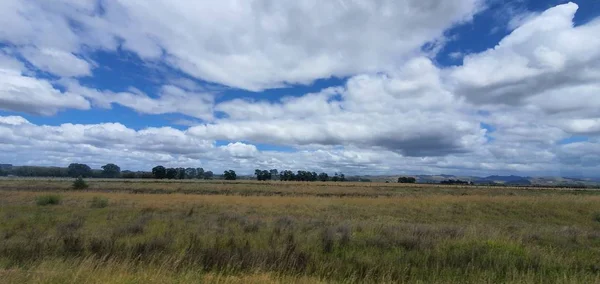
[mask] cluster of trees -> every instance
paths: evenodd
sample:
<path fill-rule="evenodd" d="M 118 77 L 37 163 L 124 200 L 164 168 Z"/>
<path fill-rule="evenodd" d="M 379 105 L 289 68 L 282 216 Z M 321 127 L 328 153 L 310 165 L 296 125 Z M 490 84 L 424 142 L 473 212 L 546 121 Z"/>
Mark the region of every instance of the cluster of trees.
<path fill-rule="evenodd" d="M 255 171 L 255 175 L 258 181 L 262 181 L 271 180 L 273 179 L 273 177 L 278 175 L 278 170 L 274 169 L 270 170 L 271 171 L 266 170 L 262 170 L 256 169 Z"/>
<path fill-rule="evenodd" d="M 11 164 L 0 164 L 0 176 L 7 176 L 12 168 L 14 166 Z"/>
<path fill-rule="evenodd" d="M 125 170 L 121 172 L 121 178 L 130 179 L 154 179 L 154 174 L 153 176 L 152 172 L 143 171 L 139 171 L 135 172 L 133 171 Z"/>
<path fill-rule="evenodd" d="M 441 184 L 448 185 L 471 185 L 474 183 L 470 181 L 464 181 L 457 179 L 458 180 L 448 179 L 450 180 L 445 180 L 440 182 Z"/>
<path fill-rule="evenodd" d="M 116 178 L 120 177 L 120 168 L 113 164 L 108 164 L 102 167 L 102 170 L 92 170 L 87 164 L 72 163 L 67 168 L 57 167 L 26 166 L 15 166 L 4 164 L 0 167 L 0 176 L 4 176 L 11 175 L 25 177 L 81 177 L 87 178 L 91 177 L 100 178 Z"/>
<path fill-rule="evenodd" d="M 0 176 L 12 175 L 26 177 L 52 177 L 115 178 L 138 179 L 205 179 L 209 180 L 215 178 L 230 180 L 234 180 L 238 179 L 236 172 L 232 170 L 225 171 L 222 176 L 217 176 L 211 171 L 206 171 L 202 168 L 169 168 L 159 165 L 153 168 L 150 172 L 146 171 L 122 171 L 118 165 L 111 163 L 102 166 L 101 169 L 93 169 L 86 164 L 72 163 L 66 168 L 58 167 L 20 166 L 13 166 L 9 164 L 0 164 Z M 289 181 L 307 181 L 311 182 L 318 181 L 327 181 L 342 182 L 347 181 L 368 182 L 371 181 L 357 176 L 348 178 L 342 173 L 335 173 L 332 177 L 325 172 L 319 173 L 312 171 L 305 171 L 301 170 L 294 172 L 290 170 L 285 170 L 279 171 L 276 169 L 265 170 L 255 169 L 255 178 L 260 181 L 274 180 Z M 416 179 L 412 177 L 399 177 L 398 183 L 415 183 Z M 470 183 L 457 180 L 442 181 L 442 184 L 468 184 Z"/>
<path fill-rule="evenodd" d="M 226 180 L 235 180 L 237 179 L 237 175 L 236 175 L 235 171 L 231 170 L 226 170 L 228 171 L 224 171 L 223 178 Z"/>
<path fill-rule="evenodd" d="M 5 176 L 10 175 L 24 177 L 70 177 L 75 178 L 79 177 L 86 178 L 115 178 L 146 179 L 211 179 L 215 176 L 212 171 L 206 171 L 202 168 L 166 168 L 162 166 L 154 167 L 151 172 L 141 171 L 134 172 L 132 171 L 122 171 L 118 165 L 111 163 L 102 166 L 101 169 L 93 169 L 86 164 L 76 163 L 70 163 L 67 168 L 61 167 L 22 166 L 14 166 L 7 164 L 0 164 L 0 176 Z"/>
<path fill-rule="evenodd" d="M 282 181 L 337 181 L 346 181 L 345 175 L 341 173 L 340 174 L 336 173 L 333 177 L 329 177 L 328 173 L 322 173 L 318 174 L 314 172 L 300 170 L 295 173 L 290 170 L 284 170 L 280 172 L 276 169 L 266 170 L 255 169 L 255 175 L 257 180 L 262 181 L 278 179 Z"/>
<path fill-rule="evenodd" d="M 158 179 L 211 179 L 214 177 L 214 173 L 211 171 L 206 171 L 202 168 L 166 168 L 160 165 L 153 168 L 151 174 L 153 178 Z"/>
<path fill-rule="evenodd" d="M 416 178 L 412 177 L 399 177 L 398 179 L 398 183 L 416 183 Z"/>

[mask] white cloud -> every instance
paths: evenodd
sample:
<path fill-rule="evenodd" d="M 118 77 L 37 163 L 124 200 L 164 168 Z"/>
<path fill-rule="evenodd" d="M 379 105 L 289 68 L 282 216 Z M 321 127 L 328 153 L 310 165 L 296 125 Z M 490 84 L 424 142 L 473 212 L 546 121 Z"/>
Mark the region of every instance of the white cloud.
<path fill-rule="evenodd" d="M 108 123 L 84 125 L 78 124 L 64 124 L 57 126 L 36 125 L 30 123 L 22 117 L 10 116 L 12 117 L 0 117 L 0 131 L 3 135 L 0 139 L 0 149 L 14 149 L 13 153 L 5 153 L 5 158 L 12 157 L 14 164 L 34 163 L 43 157 L 50 160 L 56 164 L 61 164 L 62 160 L 80 160 L 97 165 L 115 160 L 127 163 L 131 166 L 138 168 L 146 161 L 158 162 L 167 161 L 176 161 L 178 157 L 192 156 L 204 153 L 214 148 L 214 141 L 203 140 L 187 135 L 186 132 L 167 127 L 159 128 L 148 128 L 137 131 L 126 127 L 119 123 Z"/>
<path fill-rule="evenodd" d="M 0 65 L 0 110 L 17 111 L 34 114 L 47 115 L 52 115 L 61 110 L 70 108 L 85 110 L 90 108 L 89 102 L 83 97 L 68 92 L 64 93 L 54 88 L 48 81 L 26 76 L 12 70 L 3 69 Z"/>
<path fill-rule="evenodd" d="M 132 89 L 128 92 L 122 92 L 116 93 L 108 91 L 102 91 L 82 86 L 75 81 L 69 80 L 62 80 L 61 84 L 65 86 L 70 92 L 79 94 L 91 100 L 96 106 L 104 108 L 110 108 L 112 104 L 118 104 L 132 109 L 140 113 L 151 114 L 179 113 L 205 120 L 213 120 L 213 114 L 214 95 L 207 93 L 199 93 L 189 92 L 175 86 L 169 85 L 162 86 L 156 98 L 147 95 L 136 89 Z"/>
<path fill-rule="evenodd" d="M 0 124 L 10 125 L 15 126 L 25 124 L 29 124 L 29 121 L 22 117 L 18 116 L 8 116 L 4 117 L 0 117 Z"/>
<path fill-rule="evenodd" d="M 478 0 L 439 1 L 435 0 L 375 1 L 356 0 L 350 1 L 272 1 L 268 0 L 248 1 L 237 0 L 193 2 L 181 0 L 173 1 L 83 1 L 63 0 L 50 3 L 7 0 L 0 4 L 0 25 L 11 28 L 0 31 L 0 39 L 21 46 L 45 47 L 68 53 L 77 53 L 83 45 L 88 48 L 115 50 L 119 41 L 123 49 L 133 51 L 142 58 L 150 60 L 165 59 L 174 66 L 197 78 L 245 89 L 260 90 L 295 83 L 305 84 L 317 79 L 333 76 L 348 76 L 364 72 L 387 71 L 417 52 L 428 41 L 440 42 L 444 31 L 454 24 L 468 20 L 481 6 Z"/>
<path fill-rule="evenodd" d="M 256 156 L 260 153 L 259 152 L 256 147 L 256 146 L 238 142 L 234 143 L 231 143 L 225 146 L 220 147 L 224 150 L 228 152 L 230 156 L 237 158 L 251 158 Z"/>
<path fill-rule="evenodd" d="M 175 166 L 205 165 L 219 171 L 224 169 L 251 170 L 257 167 L 379 173 L 407 172 L 416 173 L 561 173 L 566 166 L 585 173 L 596 173 L 600 166 L 597 150 L 600 131 L 600 83 L 600 20 L 595 20 L 575 27 L 573 20 L 577 4 L 560 5 L 541 13 L 515 13 L 509 28 L 513 31 L 490 50 L 466 55 L 462 66 L 447 68 L 436 66 L 419 51 L 424 43 L 444 43 L 442 32 L 457 22 L 467 20 L 477 8 L 478 1 L 339 1 L 325 2 L 225 1 L 190 4 L 183 1 L 160 2 L 104 1 L 100 12 L 99 2 L 64 0 L 53 3 L 6 0 L 0 3 L 0 24 L 15 28 L 0 30 L 0 40 L 15 46 L 0 53 L 0 109 L 47 115 L 69 108 L 87 109 L 91 106 L 109 108 L 115 103 L 145 114 L 179 113 L 202 121 L 182 119 L 178 122 L 195 125 L 184 131 L 167 127 L 133 130 L 118 122 L 92 125 L 66 124 L 58 126 L 33 125 L 21 117 L 0 117 L 0 147 L 2 158 L 17 163 L 67 164 L 71 160 L 100 165 L 109 157 L 125 167 L 145 170 L 158 163 Z M 90 76 L 92 67 L 80 55 L 100 49 L 115 50 L 118 42 L 150 63 L 164 61 L 196 78 L 250 90 L 258 90 L 334 76 L 349 76 L 344 84 L 312 93 L 269 100 L 260 95 L 216 102 L 219 90 L 192 80 L 166 76 L 157 94 L 143 93 L 133 87 L 120 93 L 87 87 L 70 77 L 53 82 L 37 78 L 16 58 L 17 50 L 35 67 L 62 77 Z M 254 144 L 279 144 L 295 151 L 260 151 Z M 572 135 L 587 135 L 590 141 L 559 145 Z M 228 145 L 216 146 L 214 140 L 230 140 Z M 481 128 L 481 122 L 491 125 L 492 131 Z M 58 82 L 66 91 L 54 87 Z"/>
<path fill-rule="evenodd" d="M 450 70 L 448 76 L 456 87 L 456 93 L 476 103 L 485 104 L 495 104 L 499 103 L 514 105 L 520 104 L 526 98 L 556 89 L 591 82 L 597 82 L 600 77 L 600 38 L 596 35 L 600 33 L 600 21 L 596 20 L 575 28 L 572 21 L 578 7 L 574 2 L 554 7 L 527 21 L 502 40 L 496 47 L 481 53 L 465 56 L 463 65 Z"/>
<path fill-rule="evenodd" d="M 26 69 L 23 63 L 16 59 L 12 57 L 12 55 L 9 50 L 4 50 L 0 49 L 0 69 L 8 70 L 21 73 L 20 72 L 26 70 Z"/>
<path fill-rule="evenodd" d="M 470 151 L 484 143 L 484 133 L 479 124 L 461 111 L 465 106 L 441 85 L 439 71 L 429 59 L 417 58 L 409 62 L 392 75 L 362 75 L 350 78 L 344 88 L 330 88 L 317 93 L 291 98 L 284 98 L 278 103 L 273 103 L 237 100 L 227 102 L 217 105 L 216 109 L 227 114 L 229 118 L 219 120 L 214 123 L 193 127 L 189 130 L 193 135 L 212 139 L 235 140 L 247 140 L 259 143 L 271 143 L 283 145 L 352 145 L 360 147 L 374 147 L 396 151 L 408 156 L 436 156 Z"/>
<path fill-rule="evenodd" d="M 600 134 L 600 118 L 596 118 L 594 119 L 572 119 L 564 121 L 564 126 L 566 130 L 572 133 L 577 134 Z"/>
<path fill-rule="evenodd" d="M 530 143 L 508 141 L 477 148 L 473 152 L 435 157 L 415 157 L 403 156 L 396 152 L 383 149 L 367 149 L 353 146 L 306 149 L 288 152 L 258 150 L 255 145 L 239 142 L 217 147 L 213 141 L 199 138 L 189 132 L 170 128 L 149 128 L 135 131 L 118 123 L 107 123 L 86 125 L 68 124 L 57 126 L 35 125 L 20 117 L 0 117 L 0 146 L 3 162 L 24 165 L 54 165 L 65 166 L 72 162 L 84 162 L 97 168 L 106 163 L 118 163 L 123 169 L 148 170 L 159 164 L 172 167 L 195 167 L 200 166 L 218 173 L 227 169 L 233 169 L 242 174 L 251 174 L 254 168 L 269 168 L 300 170 L 370 174 L 410 173 L 415 174 L 466 174 L 485 175 L 490 173 L 551 174 L 571 173 L 575 172 L 591 175 L 600 169 L 600 154 L 595 150 L 600 148 L 597 141 L 584 142 L 541 149 Z"/>
<path fill-rule="evenodd" d="M 458 60 L 463 58 L 466 55 L 461 52 L 455 51 L 457 52 L 452 52 L 448 54 L 448 58 L 449 57 L 454 60 Z"/>
<path fill-rule="evenodd" d="M 64 77 L 87 76 L 91 75 L 91 67 L 89 63 L 71 53 L 55 49 L 47 48 L 38 49 L 36 48 L 24 48 L 21 52 L 24 57 L 32 64 L 41 70 L 52 73 L 59 76 Z"/>
<path fill-rule="evenodd" d="M 8 55 L 13 55 L 0 49 L 0 110 L 17 111 L 34 114 L 43 115 L 52 115 L 61 110 L 70 108 L 83 110 L 91 108 L 89 102 L 84 98 L 75 94 L 58 90 L 48 81 L 25 75 L 29 72 L 21 62 Z"/>

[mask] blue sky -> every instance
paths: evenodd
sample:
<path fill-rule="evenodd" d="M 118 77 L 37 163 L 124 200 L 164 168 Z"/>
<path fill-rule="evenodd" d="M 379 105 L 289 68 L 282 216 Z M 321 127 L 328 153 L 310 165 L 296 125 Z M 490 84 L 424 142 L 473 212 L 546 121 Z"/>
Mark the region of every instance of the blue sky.
<path fill-rule="evenodd" d="M 373 1 L 359 0 L 275 2 L 266 0 L 246 1 L 153 1 L 143 2 L 91 0 L 76 1 L 62 0 L 49 4 L 42 1 L 8 0 L 0 3 L 0 25 L 6 27 L 0 33 L 0 163 L 64 166 L 71 162 L 84 162 L 96 167 L 112 161 L 127 169 L 146 170 L 156 165 L 204 167 L 219 172 L 230 168 L 248 174 L 256 168 L 299 169 L 354 174 L 495 174 L 597 176 L 600 169 L 600 113 L 600 42 L 600 1 L 465 0 L 451 1 Z"/>

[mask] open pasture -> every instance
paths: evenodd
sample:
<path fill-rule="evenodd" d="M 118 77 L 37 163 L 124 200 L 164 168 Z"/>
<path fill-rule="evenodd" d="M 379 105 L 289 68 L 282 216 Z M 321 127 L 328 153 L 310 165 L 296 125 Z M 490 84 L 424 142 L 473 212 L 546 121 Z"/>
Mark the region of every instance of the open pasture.
<path fill-rule="evenodd" d="M 165 181 L 88 180 L 89 188 L 82 190 L 70 190 L 72 180 L 24 179 L 2 179 L 0 186 L 0 281 L 8 283 L 63 283 L 68 282 L 115 283 L 216 282 L 223 283 L 306 283 L 325 282 L 357 283 L 372 282 L 483 283 L 500 282 L 523 283 L 600 283 L 600 197 L 595 190 L 575 190 L 391 184 L 379 183 L 328 183 L 224 181 Z"/>

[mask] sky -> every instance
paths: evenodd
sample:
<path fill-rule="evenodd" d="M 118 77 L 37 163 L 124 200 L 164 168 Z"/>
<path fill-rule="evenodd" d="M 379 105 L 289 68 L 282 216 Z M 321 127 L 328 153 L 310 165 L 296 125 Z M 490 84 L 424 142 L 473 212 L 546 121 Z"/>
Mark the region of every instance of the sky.
<path fill-rule="evenodd" d="M 130 170 L 148 170 L 157 165 L 172 167 L 201 167 L 218 173 L 231 168 L 241 174 L 252 174 L 256 168 L 302 170 L 372 175 L 422 174 L 563 176 L 600 177 L 600 1 L 472 0 L 308 0 L 288 1 L 266 0 L 54 0 L 1 0 L 0 5 L 0 163 L 19 165 L 65 166 L 76 161 L 97 168 L 109 162 Z"/>

